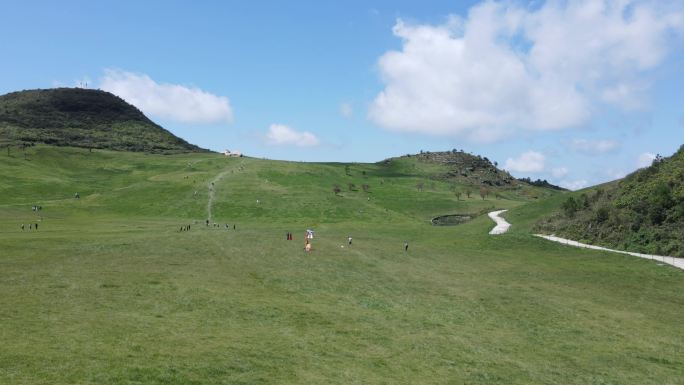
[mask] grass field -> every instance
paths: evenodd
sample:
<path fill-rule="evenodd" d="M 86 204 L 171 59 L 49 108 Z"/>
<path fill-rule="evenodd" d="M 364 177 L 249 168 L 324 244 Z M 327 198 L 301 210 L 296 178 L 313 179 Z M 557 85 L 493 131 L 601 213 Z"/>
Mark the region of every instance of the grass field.
<path fill-rule="evenodd" d="M 528 233 L 536 217 L 555 208 L 563 197 L 543 190 L 503 191 L 504 199 L 457 199 L 447 183 L 425 178 L 430 170 L 407 159 L 388 168 L 377 164 L 352 164 L 347 176 L 344 165 L 280 162 L 247 158 L 226 159 L 213 154 L 161 156 L 39 146 L 0 161 L 0 384 L 256 384 L 260 383 L 373 384 L 679 384 L 684 376 L 684 276 L 681 270 L 632 257 L 571 248 L 533 237 Z M 493 237 L 486 234 L 493 224 L 485 215 L 454 227 L 433 227 L 428 222 L 434 215 L 504 209 L 513 226 L 510 234 Z M 303 233 L 308 227 L 317 230 L 310 255 L 303 252 Z M 205 226 L 211 181 L 214 186 L 211 222 L 222 227 Z M 39 223 L 39 231 L 20 230 L 20 224 Z M 343 188 L 338 197 L 332 192 L 333 183 Z M 549 197 L 536 202 L 529 192 Z M 288 230 L 296 235 L 294 241 L 284 240 Z M 178 231 L 185 223 L 193 226 L 189 232 Z M 421 193 L 415 186 L 422 180 L 426 187 Z M 348 234 L 354 238 L 352 247 L 345 244 Z M 42 211 L 32 212 L 32 205 L 42 205 Z M 347 183 L 359 186 L 350 192 Z"/>

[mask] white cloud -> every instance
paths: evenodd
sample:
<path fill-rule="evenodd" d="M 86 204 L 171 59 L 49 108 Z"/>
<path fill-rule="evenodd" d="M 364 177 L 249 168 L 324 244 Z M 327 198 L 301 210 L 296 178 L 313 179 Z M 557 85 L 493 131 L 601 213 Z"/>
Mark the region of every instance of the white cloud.
<path fill-rule="evenodd" d="M 353 114 L 353 108 L 351 104 L 347 102 L 343 102 L 345 103 L 341 103 L 339 110 L 341 115 L 346 118 L 351 118 Z"/>
<path fill-rule="evenodd" d="M 557 168 L 553 168 L 551 171 L 551 175 L 555 178 L 561 178 L 565 177 L 568 173 L 569 172 L 568 168 L 564 167 L 559 167 Z"/>
<path fill-rule="evenodd" d="M 545 156 L 538 152 L 532 151 L 528 151 L 515 158 L 509 158 L 506 160 L 504 168 L 509 171 L 518 172 L 542 172 L 545 167 Z"/>
<path fill-rule="evenodd" d="M 570 190 L 578 190 L 588 186 L 588 182 L 585 180 L 574 180 L 572 181 L 564 180 L 560 182 L 560 186 Z"/>
<path fill-rule="evenodd" d="M 637 161 L 637 167 L 640 168 L 651 166 L 651 165 L 656 157 L 656 155 L 652 153 L 648 152 L 646 152 L 639 155 Z"/>
<path fill-rule="evenodd" d="M 602 154 L 612 152 L 619 148 L 619 143 L 614 140 L 594 140 L 578 139 L 574 139 L 570 144 L 572 149 L 578 152 L 587 154 L 594 155 Z"/>
<path fill-rule="evenodd" d="M 162 119 L 187 123 L 207 123 L 228 122 L 232 121 L 233 113 L 228 97 L 218 96 L 202 90 L 198 88 L 166 83 L 158 83 L 147 75 L 118 70 L 108 69 L 100 80 L 100 88 L 116 95 L 139 108 L 146 114 L 158 117 Z"/>
<path fill-rule="evenodd" d="M 401 51 L 389 51 L 380 57 L 378 64 L 385 87 L 376 97 L 369 109 L 369 118 L 378 125 L 391 130 L 463 137 L 481 141 L 495 140 L 523 129 L 557 130 L 584 125 L 602 104 L 625 108 L 636 107 L 642 95 L 648 88 L 648 72 L 662 63 L 680 35 L 684 18 L 680 5 L 655 1 L 621 0 L 579 0 L 575 1 L 549 1 L 536 9 L 526 8 L 518 3 L 486 1 L 470 9 L 467 18 L 452 17 L 443 25 L 410 25 L 398 19 L 392 32 L 404 42 Z"/>
<path fill-rule="evenodd" d="M 319 145 L 320 142 L 316 136 L 309 132 L 299 132 L 285 125 L 277 124 L 271 124 L 268 131 L 265 136 L 266 143 L 272 145 L 293 145 L 299 147 L 311 147 Z"/>

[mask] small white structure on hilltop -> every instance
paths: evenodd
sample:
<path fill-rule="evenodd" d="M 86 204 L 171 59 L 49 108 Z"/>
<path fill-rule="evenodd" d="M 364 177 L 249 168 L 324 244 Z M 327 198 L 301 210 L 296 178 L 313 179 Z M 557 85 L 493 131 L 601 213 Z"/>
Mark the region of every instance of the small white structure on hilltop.
<path fill-rule="evenodd" d="M 239 151 L 231 152 L 231 151 L 227 149 L 222 153 L 227 157 L 241 157 L 242 155 Z"/>

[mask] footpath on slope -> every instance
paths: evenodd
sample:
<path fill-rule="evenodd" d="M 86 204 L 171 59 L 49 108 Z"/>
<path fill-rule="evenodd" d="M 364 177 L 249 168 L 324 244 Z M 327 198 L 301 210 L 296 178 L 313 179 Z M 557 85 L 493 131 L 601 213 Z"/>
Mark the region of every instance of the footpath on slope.
<path fill-rule="evenodd" d="M 208 191 L 207 214 L 207 219 L 212 222 L 212 207 L 215 197 L 215 184 L 219 181 L 226 175 L 230 172 L 234 172 L 235 166 L 231 168 L 223 171 L 216 175 L 214 179 L 209 182 L 208 187 Z M 240 163 L 240 167 L 242 167 L 242 163 Z"/>
<path fill-rule="evenodd" d="M 679 258 L 638 253 L 611 249 L 594 245 L 590 245 L 571 240 L 558 237 L 552 235 L 534 234 L 534 236 L 540 237 L 552 241 L 561 243 L 566 245 L 596 250 L 614 252 L 638 257 L 657 261 L 674 266 L 681 269 L 684 269 L 684 258 Z M 508 210 L 500 210 L 488 213 L 488 215 L 492 220 L 496 222 L 496 226 L 488 234 L 495 235 L 502 234 L 508 231 L 511 225 L 504 219 L 498 215 Z"/>
<path fill-rule="evenodd" d="M 491 235 L 497 235 L 506 233 L 509 229 L 511 225 L 505 219 L 498 216 L 508 210 L 500 210 L 498 211 L 494 211 L 487 214 L 497 225 L 488 233 Z"/>
<path fill-rule="evenodd" d="M 586 244 L 571 240 L 558 237 L 552 235 L 534 234 L 536 236 L 552 241 L 561 243 L 567 245 L 583 248 L 620 253 L 638 257 L 657 261 L 671 265 L 684 270 L 684 258 L 678 258 L 666 256 L 662 256 L 638 253 L 611 249 L 599 246 Z"/>

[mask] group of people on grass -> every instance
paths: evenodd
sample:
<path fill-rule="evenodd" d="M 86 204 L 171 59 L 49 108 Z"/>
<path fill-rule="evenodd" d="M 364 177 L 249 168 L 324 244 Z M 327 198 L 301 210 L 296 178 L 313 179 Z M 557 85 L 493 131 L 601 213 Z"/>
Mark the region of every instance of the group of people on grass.
<path fill-rule="evenodd" d="M 180 227 L 180 232 L 187 231 L 191 230 L 191 226 L 192 225 L 188 224 Z M 212 227 L 216 228 L 220 228 L 222 226 L 221 225 L 217 223 L 212 223 Z M 230 225 L 226 222 L 223 226 L 225 229 L 229 229 Z M 208 218 L 205 222 L 206 226 L 210 227 L 210 222 Z M 232 227 L 234 231 L 235 229 L 236 231 L 236 226 L 234 223 Z M 197 223 L 197 221 L 194 222 Z"/>
<path fill-rule="evenodd" d="M 312 245 L 310 240 L 313 239 L 313 231 L 307 230 L 304 237 L 305 239 L 305 244 L 304 249 L 307 253 L 311 251 Z M 286 240 L 293 240 L 293 235 L 289 230 L 286 234 Z M 353 243 L 353 239 L 350 234 L 347 238 L 347 242 L 350 247 Z M 409 245 L 408 241 L 404 241 L 404 251 L 407 252 Z"/>
<path fill-rule="evenodd" d="M 36 224 L 28 224 L 28 230 L 38 230 L 38 223 L 34 223 Z M 21 224 L 21 230 L 23 231 L 27 230 L 25 229 L 27 228 L 25 224 Z"/>

